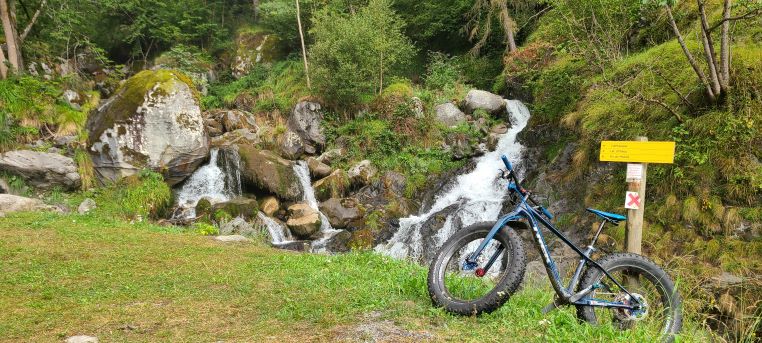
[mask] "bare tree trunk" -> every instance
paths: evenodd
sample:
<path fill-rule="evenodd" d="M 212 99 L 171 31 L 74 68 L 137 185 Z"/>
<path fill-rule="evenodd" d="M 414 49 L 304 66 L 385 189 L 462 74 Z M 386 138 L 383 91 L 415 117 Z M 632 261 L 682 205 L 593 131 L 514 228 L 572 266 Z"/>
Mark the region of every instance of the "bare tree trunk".
<path fill-rule="evenodd" d="M 18 67 L 16 72 L 19 73 L 23 71 L 24 62 L 23 61 L 22 50 L 21 52 L 22 47 L 21 43 L 17 29 L 16 6 L 15 0 L 7 0 L 9 12 L 9 16 L 13 35 L 16 48 L 17 59 L 19 67 Z"/>
<path fill-rule="evenodd" d="M 713 103 L 716 99 L 716 96 L 705 75 L 689 50 L 685 42 L 683 37 L 678 28 L 673 16 L 670 6 L 666 6 L 669 22 L 672 29 L 675 34 L 682 49 L 691 66 L 694 70 L 700 80 L 707 90 L 708 96 Z"/>
<path fill-rule="evenodd" d="M 19 43 L 22 44 L 25 40 L 27 36 L 30 32 L 36 22 L 43 11 L 47 3 L 47 0 L 43 0 L 40 5 L 40 6 L 31 19 L 22 33 L 19 37 Z"/>
<path fill-rule="evenodd" d="M 510 16 L 506 1 L 500 1 L 500 11 L 501 21 L 506 37 L 507 45 L 507 52 L 513 53 L 517 50 L 513 29 L 511 25 L 513 21 Z"/>
<path fill-rule="evenodd" d="M 721 48 L 720 52 L 721 68 L 721 85 L 724 91 L 727 92 L 730 85 L 730 77 L 729 73 L 730 65 L 730 48 L 729 44 L 730 36 L 729 29 L 730 25 L 731 9 L 731 0 L 725 0 L 724 2 L 723 19 L 721 37 Z"/>
<path fill-rule="evenodd" d="M 7 78 L 8 70 L 7 68 L 5 55 L 1 47 L 0 48 L 0 79 L 5 79 Z"/>
<path fill-rule="evenodd" d="M 721 94 L 720 77 L 718 71 L 718 65 L 715 58 L 714 43 L 712 39 L 707 20 L 705 8 L 705 3 L 701 0 L 696 0 L 699 8 L 701 25 L 702 41 L 706 57 L 708 68 L 709 66 L 709 77 L 713 91 L 717 95 Z"/>
<path fill-rule="evenodd" d="M 253 14 L 253 18 L 255 22 L 257 22 L 259 18 L 259 6 L 260 0 L 252 0 Z"/>
<path fill-rule="evenodd" d="M 311 84 L 309 75 L 309 71 L 306 53 L 303 31 L 300 16 L 300 11 L 299 0 L 295 0 L 296 4 L 296 11 L 298 27 L 301 42 L 302 54 L 305 71 L 306 80 L 308 89 L 312 90 L 311 89 Z"/>
<path fill-rule="evenodd" d="M 6 43 L 8 50 L 8 60 L 12 69 L 7 73 L 13 73 L 20 70 L 20 64 L 18 50 L 17 42 L 13 34 L 14 30 L 13 28 L 7 0 L 0 0 L 0 19 L 2 22 Z"/>
<path fill-rule="evenodd" d="M 384 66 L 383 62 L 384 64 L 383 56 L 384 58 L 383 51 L 382 50 L 380 57 L 380 67 L 379 82 L 379 86 L 378 95 L 382 94 L 383 88 Z"/>

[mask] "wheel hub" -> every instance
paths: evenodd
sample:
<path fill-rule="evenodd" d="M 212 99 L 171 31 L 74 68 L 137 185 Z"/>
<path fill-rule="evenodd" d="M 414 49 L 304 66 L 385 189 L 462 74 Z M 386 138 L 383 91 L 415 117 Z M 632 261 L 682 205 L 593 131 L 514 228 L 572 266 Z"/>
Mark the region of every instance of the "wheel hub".
<path fill-rule="evenodd" d="M 644 319 L 648 313 L 648 305 L 646 299 L 642 295 L 635 293 L 631 293 L 632 297 L 625 293 L 621 293 L 616 296 L 614 300 L 625 305 L 636 304 L 640 306 L 634 309 L 618 308 L 614 310 L 615 317 L 621 321 L 638 321 Z"/>

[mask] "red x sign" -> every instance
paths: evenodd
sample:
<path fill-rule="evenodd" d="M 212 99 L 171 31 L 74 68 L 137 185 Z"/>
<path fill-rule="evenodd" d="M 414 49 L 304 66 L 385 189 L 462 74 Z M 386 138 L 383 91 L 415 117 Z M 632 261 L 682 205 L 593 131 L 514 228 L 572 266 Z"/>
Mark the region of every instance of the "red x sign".
<path fill-rule="evenodd" d="M 626 192 L 625 207 L 627 209 L 639 209 L 641 205 L 641 200 L 640 195 L 636 192 L 628 192 L 630 191 Z"/>

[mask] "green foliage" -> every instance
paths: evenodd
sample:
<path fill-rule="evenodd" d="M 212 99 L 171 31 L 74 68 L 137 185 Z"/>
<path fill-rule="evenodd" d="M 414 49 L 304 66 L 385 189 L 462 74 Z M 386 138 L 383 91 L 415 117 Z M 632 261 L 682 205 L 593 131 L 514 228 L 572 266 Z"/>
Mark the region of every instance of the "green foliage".
<path fill-rule="evenodd" d="M 309 51 L 314 82 L 319 95 L 337 108 L 343 108 L 360 103 L 363 98 L 380 91 L 384 79 L 388 79 L 398 73 L 413 54 L 414 48 L 409 39 L 402 34 L 403 23 L 397 14 L 393 11 L 389 0 L 371 0 L 368 5 L 351 15 L 323 10 L 315 14 L 313 27 L 310 31 L 315 41 Z"/>
<path fill-rule="evenodd" d="M 0 148 L 8 148 L 15 144 L 36 139 L 40 134 L 40 130 L 43 126 L 60 134 L 68 134 L 77 133 L 83 128 L 87 115 L 87 108 L 76 110 L 66 103 L 62 98 L 65 79 L 57 79 L 48 81 L 28 76 L 21 76 L 0 81 Z"/>
<path fill-rule="evenodd" d="M 214 236 L 219 234 L 219 228 L 218 228 L 214 225 L 206 223 L 198 222 L 194 223 L 192 227 L 192 231 L 198 234 L 206 236 Z"/>
<path fill-rule="evenodd" d="M 156 219 L 164 216 L 173 202 L 171 188 L 165 183 L 162 175 L 148 170 L 143 170 L 137 175 L 106 186 L 82 193 L 82 197 L 91 197 L 96 201 L 97 207 L 94 211 L 100 215 L 139 220 Z"/>
<path fill-rule="evenodd" d="M 442 53 L 432 52 L 429 56 L 429 60 L 424 78 L 426 86 L 430 89 L 443 90 L 453 89 L 460 80 L 460 67 L 456 59 L 448 56 Z"/>

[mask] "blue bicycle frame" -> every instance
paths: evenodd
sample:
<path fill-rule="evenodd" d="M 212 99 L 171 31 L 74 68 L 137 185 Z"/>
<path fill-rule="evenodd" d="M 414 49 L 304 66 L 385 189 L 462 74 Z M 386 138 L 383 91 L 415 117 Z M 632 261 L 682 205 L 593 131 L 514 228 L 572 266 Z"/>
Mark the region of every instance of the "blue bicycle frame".
<path fill-rule="evenodd" d="M 554 217 L 545 208 L 541 206 L 531 197 L 531 193 L 521 187 L 510 163 L 505 156 L 501 157 L 508 170 L 509 174 L 506 178 L 513 181 L 508 184 L 508 190 L 519 195 L 520 200 L 513 210 L 498 220 L 480 245 L 464 262 L 464 268 L 475 266 L 477 259 L 496 234 L 511 222 L 526 221 L 533 232 L 533 239 L 540 252 L 551 283 L 558 297 L 558 302 L 554 301 L 554 307 L 561 304 L 566 304 L 636 310 L 641 307 L 637 300 L 619 281 L 614 278 L 594 260 L 590 256 L 595 250 L 594 246 L 606 222 L 617 223 L 613 220 L 604 218 L 590 244 L 583 251 L 575 245 L 553 225 L 548 221 Z M 575 290 L 579 284 L 581 275 L 587 263 L 599 269 L 618 287 L 632 299 L 632 303 L 628 304 L 621 302 L 603 300 L 587 297 L 591 292 L 604 286 L 595 284 L 577 292 Z M 568 286 L 564 287 L 556 265 L 550 253 L 540 228 L 540 224 L 546 228 L 568 246 L 581 257 Z M 504 247 L 500 246 L 494 253 L 483 269 L 488 270 L 497 259 Z M 534 202 L 535 207 L 531 206 L 528 201 Z"/>

